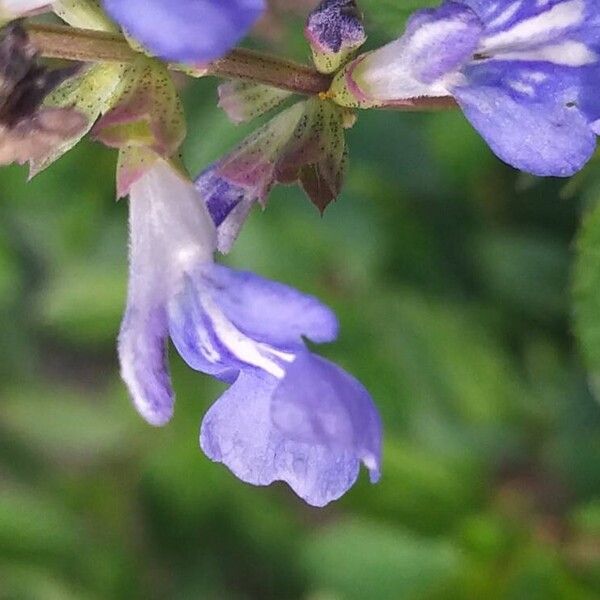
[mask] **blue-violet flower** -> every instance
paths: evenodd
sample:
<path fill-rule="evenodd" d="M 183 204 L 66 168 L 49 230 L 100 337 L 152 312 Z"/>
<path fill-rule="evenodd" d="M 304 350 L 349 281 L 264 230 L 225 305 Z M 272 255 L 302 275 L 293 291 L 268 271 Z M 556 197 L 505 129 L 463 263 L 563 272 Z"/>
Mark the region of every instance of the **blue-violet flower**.
<path fill-rule="evenodd" d="M 595 0 L 458 0 L 448 1 L 436 9 L 418 11 L 410 18 L 403 36 L 380 49 L 361 56 L 347 66 L 334 83 L 331 93 L 340 103 L 358 106 L 406 103 L 417 97 L 453 96 L 468 119 L 500 158 L 519 169 L 538 175 L 569 176 L 581 168 L 594 152 L 600 123 L 600 1 Z"/>
<path fill-rule="evenodd" d="M 316 299 L 284 285 L 212 263 L 216 240 L 215 227 L 195 186 L 160 158 L 153 167 L 130 187 L 130 277 L 127 307 L 119 339 L 119 352 L 122 374 L 138 410 L 149 423 L 163 426 L 172 416 L 174 399 L 166 360 L 166 344 L 169 336 L 181 356 L 193 368 L 232 384 L 210 409 L 202 422 L 200 440 L 202 449 L 213 460 L 224 463 L 240 480 L 264 486 L 276 480 L 286 481 L 296 493 L 312 505 L 321 506 L 341 496 L 356 480 L 361 462 L 368 468 L 372 482 L 379 480 L 381 432 L 379 416 L 367 391 L 357 380 L 332 363 L 313 354 L 306 347 L 303 336 L 319 344 L 336 338 L 338 325 L 334 314 Z"/>

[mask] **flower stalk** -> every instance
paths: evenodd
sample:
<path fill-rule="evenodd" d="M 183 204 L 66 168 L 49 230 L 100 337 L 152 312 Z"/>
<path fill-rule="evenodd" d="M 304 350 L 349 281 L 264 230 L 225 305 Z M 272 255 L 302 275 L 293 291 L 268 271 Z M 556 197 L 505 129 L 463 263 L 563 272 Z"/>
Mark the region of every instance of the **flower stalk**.
<path fill-rule="evenodd" d="M 331 83 L 331 77 L 320 73 L 313 68 L 271 55 L 247 49 L 237 48 L 229 52 L 226 56 L 195 70 L 199 74 L 234 79 L 243 79 L 257 82 L 304 95 L 314 95 L 327 91 Z M 27 23 L 26 28 L 32 42 L 44 57 L 89 62 L 107 62 L 130 63 L 140 54 L 130 47 L 126 39 L 118 34 L 75 28 L 67 26 Z M 170 69 L 194 74 L 194 69 L 186 65 L 170 64 Z"/>
<path fill-rule="evenodd" d="M 190 74 L 251 81 L 306 96 L 320 95 L 326 97 L 332 81 L 332 76 L 318 72 L 314 68 L 262 52 L 237 47 L 223 57 L 195 70 L 186 65 L 170 64 L 169 69 Z M 132 63 L 139 54 L 130 46 L 125 38 L 117 34 L 58 25 L 27 23 L 25 27 L 33 43 L 43 57 L 88 62 Z M 433 106 L 429 98 L 416 98 L 411 102 L 381 108 L 390 108 L 398 110 L 425 110 L 452 108 L 456 105 L 452 99 L 437 99 Z"/>

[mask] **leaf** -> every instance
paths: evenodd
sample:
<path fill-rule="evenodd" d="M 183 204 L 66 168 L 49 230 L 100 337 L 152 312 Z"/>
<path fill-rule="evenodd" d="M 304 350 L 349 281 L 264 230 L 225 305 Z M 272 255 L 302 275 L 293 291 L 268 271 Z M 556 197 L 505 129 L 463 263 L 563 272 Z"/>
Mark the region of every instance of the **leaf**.
<path fill-rule="evenodd" d="M 536 320 L 548 320 L 560 318 L 566 313 L 569 264 L 565 244 L 558 240 L 540 235 L 501 230 L 488 232 L 476 238 L 472 254 L 482 282 L 490 295 L 520 315 L 525 315 Z"/>
<path fill-rule="evenodd" d="M 39 490 L 9 486 L 4 481 L 0 497 L 0 548 L 13 554 L 54 554 L 75 553 L 79 541 L 79 537 L 82 532 L 80 522 L 56 498 L 44 494 Z"/>
<path fill-rule="evenodd" d="M 3 391 L 3 401 L 0 410 L 0 427 L 25 443 L 44 458 L 68 462 L 88 463 L 124 453 L 130 441 L 131 424 L 136 418 L 125 397 L 125 392 L 119 387 L 119 394 L 114 394 L 110 386 L 107 393 L 93 392 L 78 393 L 66 388 L 28 386 L 17 388 L 8 388 Z"/>
<path fill-rule="evenodd" d="M 72 344 L 89 346 L 100 345 L 112 345 L 117 334 L 124 304 L 126 279 L 124 270 L 111 268 L 108 261 L 99 263 L 66 265 L 61 272 L 51 279 L 38 298 L 38 308 L 42 324 L 48 330 L 64 341 Z"/>
<path fill-rule="evenodd" d="M 0 581 L 2 581 L 2 593 L 7 598 L 34 598 L 38 600 L 91 600 L 98 597 L 82 593 L 82 590 L 52 573 L 49 569 L 32 564 L 23 565 L 16 563 L 12 563 L 0 565 Z"/>
<path fill-rule="evenodd" d="M 363 600 L 370 597 L 379 600 L 407 600 L 424 597 L 441 587 L 460 570 L 462 562 L 459 551 L 448 542 L 439 542 L 417 537 L 390 527 L 383 527 L 375 522 L 355 520 L 342 522 L 322 530 L 308 541 L 304 554 L 306 572 L 314 590 L 349 600 Z"/>
<path fill-rule="evenodd" d="M 282 152 L 276 167 L 276 179 L 284 183 L 299 180 L 302 188 L 322 214 L 329 203 L 337 198 L 341 190 L 347 157 L 344 128 L 345 111 L 332 103 L 313 99 L 306 103 L 305 116 L 299 122 L 288 143 Z"/>
<path fill-rule="evenodd" d="M 527 394 L 523 384 L 505 350 L 490 330 L 478 322 L 477 312 L 451 302 L 440 302 L 433 298 L 404 289 L 398 289 L 395 294 L 380 295 L 369 308 L 370 318 L 377 324 L 377 312 L 387 315 L 377 332 L 383 352 L 388 355 L 398 376 L 402 378 L 408 391 L 407 395 L 419 408 L 413 412 L 415 418 L 429 407 L 441 411 L 442 422 L 448 427 L 454 419 L 448 419 L 448 413 L 454 414 L 463 425 L 479 429 L 480 436 L 482 427 L 496 428 L 518 410 Z M 433 428 L 434 439 L 441 443 L 440 433 Z M 491 432 L 487 431 L 488 444 Z"/>
<path fill-rule="evenodd" d="M 243 140 L 232 152 L 227 154 L 219 163 L 218 174 L 224 177 L 231 183 L 241 186 L 250 191 L 250 195 L 262 201 L 266 199 L 275 179 L 275 169 L 281 155 L 300 122 L 305 119 L 305 102 L 298 102 L 278 114 Z"/>
<path fill-rule="evenodd" d="M 576 244 L 577 253 L 575 262 L 573 280 L 573 307 L 574 329 L 589 372 L 589 380 L 590 386 L 596 397 L 600 399 L 600 204 L 587 215 L 580 230 Z"/>

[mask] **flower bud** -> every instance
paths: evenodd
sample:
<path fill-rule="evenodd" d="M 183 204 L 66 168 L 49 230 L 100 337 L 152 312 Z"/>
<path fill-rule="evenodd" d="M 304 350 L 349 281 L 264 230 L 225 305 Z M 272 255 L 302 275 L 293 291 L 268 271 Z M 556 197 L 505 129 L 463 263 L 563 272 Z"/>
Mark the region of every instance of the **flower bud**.
<path fill-rule="evenodd" d="M 305 36 L 310 43 L 315 65 L 320 72 L 327 73 L 335 73 L 365 41 L 366 37 L 362 21 L 362 16 L 354 0 L 323 0 L 313 12 L 309 15 L 305 29 Z"/>

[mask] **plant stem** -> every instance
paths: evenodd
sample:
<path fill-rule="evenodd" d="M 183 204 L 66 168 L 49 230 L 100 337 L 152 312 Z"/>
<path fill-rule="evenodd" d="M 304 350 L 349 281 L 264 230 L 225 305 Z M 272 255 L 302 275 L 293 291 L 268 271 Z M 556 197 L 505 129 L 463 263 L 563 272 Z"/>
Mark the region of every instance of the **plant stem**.
<path fill-rule="evenodd" d="M 309 67 L 274 56 L 246 49 L 234 49 L 224 57 L 197 69 L 198 74 L 228 78 L 250 80 L 304 95 L 315 95 L 328 89 L 332 78 Z M 63 26 L 28 23 L 26 28 L 32 42 L 44 57 L 90 62 L 114 62 L 125 63 L 132 62 L 139 54 L 131 48 L 124 37 L 115 34 Z M 170 65 L 171 69 L 193 73 L 194 69 L 184 65 Z"/>
<path fill-rule="evenodd" d="M 320 73 L 311 67 L 264 53 L 246 49 L 238 48 L 232 50 L 224 57 L 198 68 L 175 64 L 169 65 L 170 69 L 193 74 L 251 81 L 268 85 L 295 93 L 311 96 L 325 93 L 329 88 L 332 80 L 331 76 Z M 36 46 L 43 57 L 64 59 L 85 62 L 109 62 L 128 63 L 133 62 L 139 53 L 130 47 L 126 39 L 118 34 L 75 28 L 68 26 L 27 23 L 26 28 L 32 42 Z M 452 98 L 415 98 L 410 104 L 394 105 L 385 108 L 414 111 L 452 108 L 457 106 Z"/>

